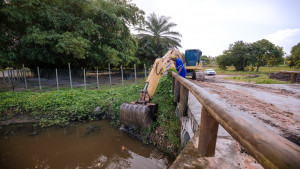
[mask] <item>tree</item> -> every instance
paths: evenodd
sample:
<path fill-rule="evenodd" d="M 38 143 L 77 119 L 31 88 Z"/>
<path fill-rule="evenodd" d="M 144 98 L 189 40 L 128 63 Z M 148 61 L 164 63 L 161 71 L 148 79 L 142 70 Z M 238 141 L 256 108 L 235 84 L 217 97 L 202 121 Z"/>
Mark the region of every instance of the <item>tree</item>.
<path fill-rule="evenodd" d="M 288 64 L 289 64 L 290 67 L 294 67 L 294 66 L 298 68 L 300 68 L 300 43 L 298 43 L 298 44 L 292 47 L 291 51 L 291 55 L 286 58 L 288 59 L 286 59 Z"/>
<path fill-rule="evenodd" d="M 139 45 L 138 51 L 137 55 L 142 59 L 144 59 L 153 62 L 156 58 L 161 57 L 166 53 L 168 49 L 173 47 L 178 48 L 176 47 L 181 47 L 180 42 L 182 41 L 178 38 L 182 36 L 181 35 L 180 33 L 175 31 L 171 31 L 171 29 L 175 27 L 177 24 L 170 22 L 170 17 L 163 16 L 159 17 L 154 12 L 147 17 L 147 21 L 145 21 L 145 25 L 144 27 L 140 27 L 136 29 L 139 33 L 137 36 L 137 38 Z"/>
<path fill-rule="evenodd" d="M 282 47 L 275 46 L 274 44 L 269 41 L 265 39 L 262 39 L 251 44 L 251 54 L 255 56 L 256 59 L 257 69 L 256 71 L 258 71 L 260 66 L 271 65 L 276 65 L 283 61 L 283 51 Z"/>
<path fill-rule="evenodd" d="M 222 55 L 216 57 L 216 62 L 219 68 L 223 70 L 225 70 L 228 68 L 226 67 L 232 65 L 230 59 L 229 53 L 228 52 L 230 51 L 224 51 Z"/>
<path fill-rule="evenodd" d="M 229 66 L 232 65 L 235 67 L 236 71 L 244 71 L 246 66 L 251 65 L 249 64 L 253 63 L 253 58 L 250 54 L 250 44 L 246 43 L 242 41 L 238 41 L 233 44 L 234 45 L 230 44 L 228 50 L 223 51 L 223 55 L 217 57 L 216 62 L 217 60 L 217 63 L 221 69 L 226 69 L 228 65 Z"/>
<path fill-rule="evenodd" d="M 202 58 L 201 58 L 204 65 L 209 65 L 211 62 L 211 57 L 205 56 L 207 55 L 203 55 Z"/>
<path fill-rule="evenodd" d="M 129 1 L 125 0 L 100 0 L 96 1 L 84 0 L 46 0 L 42 1 L 38 0 L 16 0 L 6 1 L 2 0 L 0 8 L 0 56 L 0 61 L 3 66 L 17 66 L 24 63 L 26 66 L 35 68 L 38 65 L 42 67 L 66 67 L 67 63 L 71 63 L 72 67 L 83 68 L 81 67 L 91 68 L 98 66 L 106 67 L 108 63 L 116 65 L 122 64 L 127 65 L 134 62 L 138 62 L 138 58 L 135 57 L 137 46 L 137 42 L 130 34 L 129 26 L 141 24 L 144 20 L 143 16 L 144 12 L 142 11 Z"/>

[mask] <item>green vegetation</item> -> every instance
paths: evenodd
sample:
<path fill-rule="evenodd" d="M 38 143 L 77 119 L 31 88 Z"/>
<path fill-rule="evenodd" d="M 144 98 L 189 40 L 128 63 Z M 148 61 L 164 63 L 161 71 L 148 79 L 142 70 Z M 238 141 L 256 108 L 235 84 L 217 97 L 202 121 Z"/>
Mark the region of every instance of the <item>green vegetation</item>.
<path fill-rule="evenodd" d="M 126 65 L 139 62 L 134 53 L 137 51 L 137 43 L 130 33 L 129 26 L 142 24 L 144 20 L 144 12 L 129 1 L 125 0 L 99 0 L 95 1 L 89 0 L 26 0 L 1 0 L 0 5 L 0 67 L 20 67 L 22 63 L 28 67 L 36 69 L 36 66 L 51 68 L 57 68 L 66 67 L 67 63 L 71 63 L 73 68 L 92 68 L 96 66 L 106 67 L 108 63 L 112 64 L 116 66 L 121 64 Z"/>
<path fill-rule="evenodd" d="M 240 81 L 248 82 L 258 84 L 285 84 L 289 82 L 285 82 L 279 81 L 275 79 L 270 79 L 268 75 L 263 74 L 258 76 L 253 78 L 254 77 L 248 76 L 241 76 L 227 77 L 223 78 L 226 79 L 230 79 Z"/>
<path fill-rule="evenodd" d="M 158 87 L 154 96 L 153 102 L 155 103 L 159 103 L 158 116 L 157 124 L 153 124 L 161 128 L 161 130 L 163 137 L 167 137 L 168 141 L 167 152 L 174 154 L 178 153 L 181 147 L 180 142 L 180 134 L 181 128 L 180 123 L 178 119 L 175 114 L 176 104 L 174 101 L 174 97 L 172 93 L 172 77 L 170 73 L 172 71 L 169 71 L 168 76 L 161 79 Z"/>
<path fill-rule="evenodd" d="M 203 66 L 210 65 L 213 59 L 211 56 L 202 55 L 201 57 L 202 63 L 203 61 Z"/>
<path fill-rule="evenodd" d="M 216 71 L 217 75 L 238 75 L 255 74 L 262 74 L 273 73 L 283 71 L 293 71 L 288 66 L 280 65 L 281 66 L 267 67 L 260 67 L 259 71 L 258 72 L 254 71 L 255 69 L 255 67 L 249 66 L 245 68 L 245 71 L 236 71 L 235 68 L 236 67 L 230 66 L 226 68 L 228 69 L 224 70 L 216 66 L 203 67 L 205 68 L 203 69 L 214 69 Z M 251 70 L 252 68 L 252 72 Z"/>
<path fill-rule="evenodd" d="M 3 120 L 8 119 L 14 116 L 30 117 L 31 118 L 41 120 L 39 124 L 44 127 L 54 125 L 66 125 L 71 121 L 75 121 L 91 120 L 95 119 L 97 114 L 93 113 L 94 109 L 99 105 L 101 108 L 101 112 L 106 112 L 113 122 L 119 123 L 119 108 L 122 103 L 136 100 L 139 96 L 139 90 L 143 87 L 140 85 L 132 85 L 124 88 L 120 88 L 104 90 L 85 90 L 81 89 L 67 90 L 53 91 L 40 93 L 38 92 L 10 92 L 0 93 L 0 119 Z"/>
<path fill-rule="evenodd" d="M 300 68 L 300 43 L 298 43 L 298 44 L 294 46 L 291 50 L 291 55 L 286 58 L 287 62 L 290 67 L 293 67 Z"/>
<path fill-rule="evenodd" d="M 172 30 L 171 29 L 175 27 L 177 24 L 170 22 L 171 17 L 161 16 L 157 16 L 157 15 L 153 13 L 147 17 L 147 21 L 145 21 L 145 25 L 142 27 L 136 29 L 139 33 L 137 36 L 138 43 L 138 47 L 137 56 L 140 60 L 149 64 L 150 65 L 157 58 L 164 56 L 164 55 L 168 50 L 169 49 L 173 47 L 178 48 L 176 47 L 181 47 L 180 42 L 182 41 L 178 38 L 182 36 L 181 35 L 180 33 Z"/>
<path fill-rule="evenodd" d="M 257 67 L 256 71 L 259 71 L 260 66 L 264 66 L 269 65 L 274 66 L 278 65 L 284 61 L 283 57 L 284 53 L 282 47 L 276 46 L 272 43 L 265 39 L 263 39 L 253 43 L 247 43 L 242 41 L 238 41 L 233 44 L 229 45 L 229 46 L 228 50 L 225 50 L 222 55 L 218 56 L 216 59 L 216 61 L 220 69 L 226 70 L 228 65 L 229 66 L 234 66 L 236 71 L 244 71 L 247 66 L 251 65 L 251 64 L 256 66 Z"/>

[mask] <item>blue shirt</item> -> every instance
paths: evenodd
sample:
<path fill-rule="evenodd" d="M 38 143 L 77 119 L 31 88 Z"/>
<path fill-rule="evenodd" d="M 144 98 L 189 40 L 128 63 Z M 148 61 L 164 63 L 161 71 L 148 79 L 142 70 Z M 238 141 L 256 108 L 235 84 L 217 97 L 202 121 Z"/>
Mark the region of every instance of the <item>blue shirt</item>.
<path fill-rule="evenodd" d="M 179 58 L 178 57 L 175 63 L 176 69 L 178 72 L 179 70 L 182 66 L 182 71 L 179 73 L 180 77 L 181 75 L 184 79 L 186 75 L 186 70 L 184 66 L 183 61 Z"/>

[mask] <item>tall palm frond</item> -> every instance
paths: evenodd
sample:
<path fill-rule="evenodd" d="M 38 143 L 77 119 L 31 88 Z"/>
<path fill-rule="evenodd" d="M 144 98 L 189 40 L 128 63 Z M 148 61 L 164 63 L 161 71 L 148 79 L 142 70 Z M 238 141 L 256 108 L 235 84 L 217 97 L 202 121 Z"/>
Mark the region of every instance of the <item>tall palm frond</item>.
<path fill-rule="evenodd" d="M 162 56 L 168 49 L 174 47 L 176 48 L 181 47 L 180 41 L 181 42 L 180 38 L 182 35 L 178 32 L 170 30 L 178 25 L 170 21 L 171 17 L 162 16 L 158 16 L 154 13 L 153 13 L 148 16 L 146 21 L 145 22 L 145 26 L 143 27 L 136 28 L 136 29 L 139 33 L 137 36 L 138 41 L 140 45 L 139 46 L 140 53 L 145 53 L 145 55 L 152 55 L 147 57 L 149 57 L 154 56 L 153 60 L 154 59 L 158 57 L 162 57 Z"/>

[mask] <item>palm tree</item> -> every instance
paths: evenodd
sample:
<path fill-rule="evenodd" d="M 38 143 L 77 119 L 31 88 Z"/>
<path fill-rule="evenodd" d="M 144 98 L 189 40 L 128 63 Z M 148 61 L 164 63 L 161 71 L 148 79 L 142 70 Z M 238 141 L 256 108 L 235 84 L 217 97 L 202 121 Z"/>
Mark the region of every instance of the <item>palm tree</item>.
<path fill-rule="evenodd" d="M 182 36 L 181 35 L 180 33 L 175 31 L 171 31 L 171 28 L 175 27 L 177 24 L 170 22 L 170 17 L 163 16 L 159 17 L 154 12 L 147 17 L 147 21 L 145 21 L 145 25 L 146 26 L 135 29 L 140 33 L 137 35 L 137 39 L 139 43 L 138 55 L 144 59 L 154 61 L 156 57 L 161 57 L 166 53 L 168 49 L 174 47 L 176 48 L 181 47 L 180 42 L 182 41 L 178 38 Z"/>

